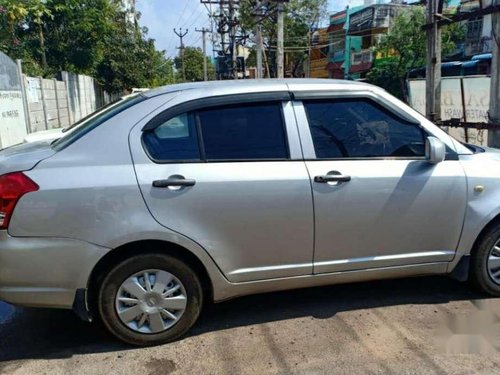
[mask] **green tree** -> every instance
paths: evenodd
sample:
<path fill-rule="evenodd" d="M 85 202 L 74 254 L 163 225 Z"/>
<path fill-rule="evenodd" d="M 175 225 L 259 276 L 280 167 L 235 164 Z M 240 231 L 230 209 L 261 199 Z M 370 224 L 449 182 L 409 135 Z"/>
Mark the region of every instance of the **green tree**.
<path fill-rule="evenodd" d="M 34 70 L 38 72 L 48 67 L 47 63 L 45 47 L 45 40 L 43 27 L 44 19 L 52 17 L 52 13 L 44 1 L 40 0 L 0 0 L 0 50 L 8 54 L 14 58 L 23 58 L 29 62 L 27 63 L 32 65 Z M 26 50 L 30 48 L 40 56 L 40 61 L 36 62 L 34 58 Z"/>
<path fill-rule="evenodd" d="M 304 61 L 308 60 L 308 56 L 312 33 L 318 26 L 323 19 L 324 15 L 328 14 L 327 10 L 328 0 L 292 0 L 285 6 L 285 50 L 288 50 L 287 54 L 289 61 L 292 76 L 298 77 L 303 75 L 302 69 Z"/>
<path fill-rule="evenodd" d="M 215 77 L 215 70 L 213 65 L 209 57 L 203 55 L 202 49 L 195 47 L 185 47 L 184 52 L 184 60 L 185 80 L 189 82 L 194 81 L 204 81 L 203 64 L 204 57 L 207 61 L 208 72 L 208 76 L 209 80 L 214 79 Z M 182 60 L 180 56 L 174 58 L 175 68 L 177 69 L 179 77 L 182 78 Z"/>
<path fill-rule="evenodd" d="M 92 75 L 110 92 L 119 93 L 134 87 L 151 87 L 175 82 L 173 61 L 165 57 L 165 52 L 156 50 L 154 40 L 147 37 L 147 29 L 128 22 L 120 0 L 0 0 L 0 49 L 11 57 L 22 59 L 24 72 L 29 75 L 52 77 L 59 71 L 64 70 L 76 73 Z"/>
<path fill-rule="evenodd" d="M 301 76 L 303 73 L 301 69 L 304 61 L 307 57 L 311 33 L 318 25 L 327 12 L 328 0 L 292 0 L 284 5 L 284 45 L 288 62 L 288 66 L 293 76 Z M 276 58 L 277 15 L 274 7 L 264 10 L 266 14 L 264 19 L 261 23 L 262 32 L 264 43 L 264 59 L 267 75 L 271 77 L 276 77 L 276 68 L 275 64 Z M 242 0 L 240 9 L 242 26 L 246 33 L 250 35 L 254 38 L 255 24 L 256 21 L 253 12 L 256 2 L 252 0 Z"/>
<path fill-rule="evenodd" d="M 46 47 L 49 65 L 52 73 L 61 70 L 66 70 L 86 74 L 94 74 L 99 62 L 103 59 L 106 52 L 110 47 L 110 37 L 121 27 L 120 12 L 118 4 L 108 0 L 47 0 L 47 5 L 52 10 L 53 20 L 46 19 L 45 26 L 47 38 Z"/>
<path fill-rule="evenodd" d="M 163 51 L 155 51 L 154 40 L 145 38 L 145 30 L 139 29 L 135 31 L 131 31 L 125 23 L 117 23 L 114 28 L 112 33 L 106 37 L 106 46 L 114 46 L 108 49 L 103 52 L 103 56 L 96 69 L 97 76 L 101 79 L 106 90 L 112 92 L 119 92 L 125 89 L 129 90 L 135 87 L 150 87 L 174 82 L 173 76 L 172 61 L 165 58 Z"/>
<path fill-rule="evenodd" d="M 375 51 L 385 57 L 375 64 L 374 68 L 368 73 L 367 77 L 369 82 L 382 87 L 400 98 L 404 98 L 405 90 L 405 78 L 408 70 L 414 68 L 424 66 L 426 61 L 426 35 L 422 28 L 426 23 L 424 7 L 415 6 L 403 12 L 395 18 L 394 25 L 391 29 L 381 40 Z M 463 39 L 464 34 L 464 30 L 462 26 L 458 24 L 453 24 L 442 28 L 442 55 L 446 56 L 455 51 L 456 43 Z"/>

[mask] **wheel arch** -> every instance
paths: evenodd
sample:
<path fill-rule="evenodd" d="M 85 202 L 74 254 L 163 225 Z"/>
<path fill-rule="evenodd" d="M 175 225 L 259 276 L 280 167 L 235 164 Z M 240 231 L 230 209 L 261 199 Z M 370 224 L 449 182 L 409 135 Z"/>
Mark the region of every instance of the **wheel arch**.
<path fill-rule="evenodd" d="M 473 255 L 482 239 L 488 232 L 491 228 L 499 224 L 500 224 L 500 213 L 497 213 L 494 217 L 489 220 L 483 227 L 479 233 L 476 237 L 470 250 L 470 255 Z"/>
<path fill-rule="evenodd" d="M 119 246 L 111 250 L 100 259 L 93 268 L 87 282 L 87 307 L 91 312 L 95 311 L 95 307 L 99 286 L 108 271 L 115 265 L 121 261 L 138 254 L 159 253 L 172 256 L 184 262 L 193 269 L 200 279 L 204 295 L 206 301 L 213 301 L 214 291 L 214 286 L 208 270 L 204 263 L 190 250 L 178 244 L 163 240 L 137 240 Z"/>
<path fill-rule="evenodd" d="M 473 256 L 484 237 L 492 228 L 500 223 L 500 212 L 498 212 L 487 221 L 483 225 L 476 236 L 469 243 L 470 245 L 466 247 L 464 246 L 458 251 L 458 255 L 450 265 L 448 271 L 452 277 L 458 279 L 456 280 L 464 281 L 468 279 L 470 275 L 470 263 Z"/>

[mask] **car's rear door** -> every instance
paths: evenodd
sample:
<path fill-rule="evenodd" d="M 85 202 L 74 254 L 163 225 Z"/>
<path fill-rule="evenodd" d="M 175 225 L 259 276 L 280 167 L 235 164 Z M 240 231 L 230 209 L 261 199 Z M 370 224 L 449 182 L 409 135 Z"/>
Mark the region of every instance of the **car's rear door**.
<path fill-rule="evenodd" d="M 461 232 L 466 205 L 466 182 L 463 170 L 455 154 L 450 149 L 447 160 L 435 165 L 425 160 L 425 147 L 426 131 L 416 122 L 405 119 L 370 97 L 347 96 L 318 99 L 302 94 L 302 101 L 294 104 L 299 124 L 307 167 L 311 177 L 315 214 L 315 240 L 314 273 L 321 273 L 450 261 L 454 256 Z"/>
<path fill-rule="evenodd" d="M 185 111 L 168 110 L 149 122 L 148 131 L 141 131 L 141 126 L 135 128 L 130 135 L 131 148 L 139 185 L 149 210 L 159 223 L 195 241 L 207 250 L 230 281 L 236 282 L 311 274 L 313 251 L 313 213 L 311 188 L 308 175 L 303 159 L 291 102 L 278 99 L 271 93 L 249 104 L 248 97 L 242 96 L 242 103 L 238 103 L 234 95 L 230 99 L 232 104 L 226 105 L 228 97 L 207 105 L 206 100 L 193 101 Z"/>

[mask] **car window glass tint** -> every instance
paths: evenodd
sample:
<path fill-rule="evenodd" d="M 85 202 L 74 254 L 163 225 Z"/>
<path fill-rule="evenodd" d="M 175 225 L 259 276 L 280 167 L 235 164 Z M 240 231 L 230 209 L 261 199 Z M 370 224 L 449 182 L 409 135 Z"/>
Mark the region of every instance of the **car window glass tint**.
<path fill-rule="evenodd" d="M 165 161 L 170 160 L 200 160 L 200 154 L 196 127 L 195 116 L 191 113 L 187 114 L 185 113 L 169 119 L 151 131 L 145 132 L 143 138 L 144 144 L 150 155 L 153 159 Z"/>
<path fill-rule="evenodd" d="M 203 142 L 207 160 L 236 160 L 259 159 L 287 159 L 288 154 L 280 103 L 264 103 L 247 105 L 241 104 L 236 106 L 211 108 L 198 111 Z"/>
<path fill-rule="evenodd" d="M 401 119 L 372 101 L 361 99 L 341 99 L 343 100 L 309 101 L 304 102 L 308 118 L 317 158 L 383 157 L 420 157 L 425 155 L 425 140 L 423 131 L 416 125 Z"/>

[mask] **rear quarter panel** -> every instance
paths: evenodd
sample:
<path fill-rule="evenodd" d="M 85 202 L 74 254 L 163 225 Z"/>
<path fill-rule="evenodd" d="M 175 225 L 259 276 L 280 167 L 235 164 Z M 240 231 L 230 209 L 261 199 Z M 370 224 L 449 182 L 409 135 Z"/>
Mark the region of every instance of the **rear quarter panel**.
<path fill-rule="evenodd" d="M 23 196 L 17 205 L 9 226 L 9 235 L 16 237 L 38 237 L 69 238 L 83 241 L 109 249 L 115 248 L 128 243 L 144 240 L 156 240 L 173 242 L 192 252 L 205 266 L 213 282 L 221 286 L 217 289 L 222 291 L 225 287 L 226 280 L 206 251 L 195 242 L 158 224 L 151 215 L 146 206 L 139 189 L 131 157 L 128 138 L 131 129 L 137 122 L 146 117 L 152 117 L 162 110 L 176 94 L 167 94 L 149 99 L 126 110 L 95 129 L 71 145 L 38 164 L 35 168 L 25 173 L 40 186 L 40 190 Z M 68 250 L 68 258 L 72 257 L 71 251 Z"/>

